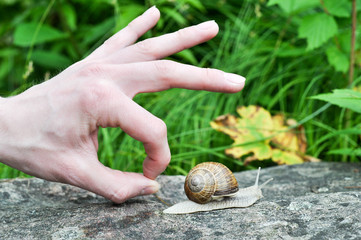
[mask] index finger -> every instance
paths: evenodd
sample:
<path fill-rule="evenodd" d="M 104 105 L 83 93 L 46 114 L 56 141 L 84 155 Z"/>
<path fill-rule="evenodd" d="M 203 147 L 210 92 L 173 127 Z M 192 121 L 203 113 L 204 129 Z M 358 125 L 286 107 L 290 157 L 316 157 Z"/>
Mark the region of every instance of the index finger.
<path fill-rule="evenodd" d="M 219 29 L 217 23 L 212 20 L 196 25 L 181 29 L 175 32 L 152 38 L 144 40 L 135 44 L 119 50 L 110 56 L 109 63 L 126 63 L 146 61 L 161 59 L 204 42 L 208 41 L 217 35 Z"/>
<path fill-rule="evenodd" d="M 134 43 L 140 37 L 144 34 L 150 29 L 154 27 L 158 21 L 160 17 L 160 13 L 158 9 L 154 6 L 153 6 L 132 21 L 124 28 L 105 41 L 102 45 L 93 52 L 88 58 L 96 58 L 109 55 L 118 50 L 128 46 Z"/>

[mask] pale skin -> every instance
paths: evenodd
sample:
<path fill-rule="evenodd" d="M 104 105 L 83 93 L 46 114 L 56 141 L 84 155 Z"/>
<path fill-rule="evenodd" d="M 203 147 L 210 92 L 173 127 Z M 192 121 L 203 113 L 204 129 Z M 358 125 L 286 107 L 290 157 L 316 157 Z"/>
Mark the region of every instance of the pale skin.
<path fill-rule="evenodd" d="M 135 43 L 137 39 L 154 26 L 160 17 L 160 13 L 157 8 L 152 7 L 113 36 L 87 57 L 69 67 L 55 77 L 16 96 L 8 98 L 0 98 L 0 161 L 25 173 L 48 180 L 70 184 L 94 192 L 116 203 L 120 203 L 135 196 L 155 193 L 159 188 L 159 184 L 154 179 L 165 170 L 171 159 L 170 149 L 167 140 L 167 129 L 165 123 L 137 104 L 131 99 L 138 93 L 162 91 L 171 88 L 180 88 L 235 93 L 241 90 L 244 86 L 245 79 L 238 75 L 214 69 L 206 69 L 174 62 L 163 58 L 211 39 L 218 33 L 218 26 L 213 20 L 172 33 Z M 113 170 L 101 164 L 97 158 L 98 144 L 98 127 L 119 127 L 133 138 L 142 142 L 147 155 L 143 163 L 143 174 Z"/>

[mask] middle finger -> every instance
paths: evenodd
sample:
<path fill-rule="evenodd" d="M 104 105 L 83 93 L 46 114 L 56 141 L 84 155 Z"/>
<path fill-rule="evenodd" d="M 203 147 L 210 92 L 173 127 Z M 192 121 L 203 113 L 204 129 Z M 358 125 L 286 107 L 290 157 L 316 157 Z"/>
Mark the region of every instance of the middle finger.
<path fill-rule="evenodd" d="M 131 98 L 133 98 L 138 93 L 162 91 L 171 88 L 183 88 L 195 90 L 202 90 L 233 93 L 240 91 L 244 86 L 245 82 L 245 78 L 236 74 L 228 73 L 216 69 L 202 68 L 175 62 L 168 60 L 155 60 L 157 61 L 152 61 L 119 65 L 103 65 L 96 69 L 96 72 L 102 72 L 111 80 L 117 83 L 117 84 L 124 94 Z"/>

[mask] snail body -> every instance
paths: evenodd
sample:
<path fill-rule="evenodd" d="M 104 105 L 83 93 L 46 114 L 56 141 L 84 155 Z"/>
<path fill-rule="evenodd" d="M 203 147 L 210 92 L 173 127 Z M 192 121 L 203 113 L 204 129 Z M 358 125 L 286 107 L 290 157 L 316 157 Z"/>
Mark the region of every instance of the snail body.
<path fill-rule="evenodd" d="M 175 204 L 171 207 L 164 210 L 164 213 L 173 214 L 184 214 L 205 211 L 209 211 L 228 208 L 239 208 L 248 207 L 252 205 L 261 198 L 263 197 L 261 189 L 272 179 L 267 180 L 266 182 L 259 186 L 258 183 L 260 172 L 260 167 L 258 170 L 256 180 L 254 185 L 246 188 L 240 189 L 238 188 L 238 184 L 232 172 L 225 166 L 219 163 L 208 162 L 206 163 L 202 163 L 194 167 L 187 176 L 185 183 L 185 191 L 189 200 Z M 212 175 L 217 178 L 209 181 L 212 186 L 203 186 L 202 179 L 207 179 Z M 192 176 L 196 173 L 204 174 L 204 178 L 198 177 L 192 182 Z M 197 185 L 195 193 L 191 192 L 192 186 L 190 185 Z M 198 194 L 203 190 L 207 192 L 207 193 Z M 225 170 L 219 170 L 219 168 L 225 168 Z M 211 168 L 212 174 L 208 172 Z M 210 168 L 207 164 L 213 165 Z M 208 193 L 213 191 L 213 195 Z"/>

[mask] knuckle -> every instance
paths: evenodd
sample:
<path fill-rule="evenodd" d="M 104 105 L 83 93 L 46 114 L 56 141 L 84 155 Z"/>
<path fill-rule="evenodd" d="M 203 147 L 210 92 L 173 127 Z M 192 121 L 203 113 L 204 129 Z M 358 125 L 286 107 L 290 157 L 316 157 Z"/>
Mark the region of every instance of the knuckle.
<path fill-rule="evenodd" d="M 86 86 L 80 89 L 79 98 L 80 105 L 81 109 L 86 111 L 87 112 L 93 112 L 90 110 L 97 109 L 97 106 L 101 105 L 105 98 L 106 99 L 109 95 L 110 89 L 111 89 L 106 81 L 98 80 L 96 81 L 89 81 Z"/>
<path fill-rule="evenodd" d="M 128 193 L 123 189 L 115 189 L 112 191 L 108 192 L 106 196 L 105 197 L 109 199 L 111 201 L 115 203 L 122 203 L 128 199 Z"/>
<path fill-rule="evenodd" d="M 205 68 L 203 74 L 204 72 L 204 76 L 202 78 L 202 83 L 201 85 L 202 89 L 207 89 L 210 85 L 214 85 L 215 84 L 224 78 L 223 75 L 222 71 L 220 71 L 216 69 L 209 68 Z"/>
<path fill-rule="evenodd" d="M 89 77 L 100 76 L 104 74 L 105 70 L 103 65 L 99 63 L 95 62 L 90 62 L 92 63 L 87 63 L 83 68 L 79 70 L 78 75 L 80 77 Z"/>
<path fill-rule="evenodd" d="M 216 69 L 209 68 L 205 68 L 204 70 L 205 78 L 207 79 L 214 80 L 221 79 L 223 78 L 222 73 L 222 72 Z"/>
<path fill-rule="evenodd" d="M 160 141 L 158 140 L 167 138 L 167 127 L 164 121 L 158 118 L 156 118 L 156 120 L 152 122 L 152 126 L 150 129 L 151 131 L 149 135 L 150 137 L 149 141 L 153 142 L 156 141 Z"/>
<path fill-rule="evenodd" d="M 168 166 L 171 160 L 171 155 L 170 150 L 167 155 L 166 157 L 165 155 L 164 161 L 163 161 L 166 167 L 167 166 Z"/>
<path fill-rule="evenodd" d="M 157 117 L 157 122 L 155 126 L 156 132 L 157 132 L 159 137 L 163 138 L 167 137 L 167 127 L 164 121 L 158 118 Z"/>
<path fill-rule="evenodd" d="M 180 48 L 182 48 L 179 50 L 183 50 L 187 48 L 188 48 L 187 42 L 189 42 L 189 39 L 190 37 L 195 35 L 193 28 L 189 27 L 187 28 L 186 28 L 176 31 L 176 34 Z"/>
<path fill-rule="evenodd" d="M 134 38 L 139 38 L 140 36 L 139 32 L 138 31 L 139 24 L 136 20 L 136 19 L 132 21 L 126 26 L 125 30 L 129 33 L 133 34 L 136 37 Z"/>
<path fill-rule="evenodd" d="M 191 36 L 193 32 L 192 29 L 193 28 L 188 27 L 186 28 L 181 29 L 177 31 L 176 32 L 177 38 L 179 38 L 181 40 L 185 40 Z"/>
<path fill-rule="evenodd" d="M 136 49 L 142 54 L 147 55 L 153 55 L 152 44 L 150 39 L 146 39 L 148 40 L 144 40 L 139 42 L 135 44 Z"/>
<path fill-rule="evenodd" d="M 126 42 L 122 36 L 121 34 L 117 33 L 116 34 L 104 41 L 103 46 L 105 46 L 105 48 L 109 48 L 111 47 L 113 48 L 117 46 L 125 44 Z M 137 30 L 137 24 L 135 21 L 131 21 L 123 30 L 122 28 L 121 32 L 125 33 L 130 36 L 131 36 L 136 39 L 137 39 L 141 36 L 140 35 Z"/>
<path fill-rule="evenodd" d="M 157 73 L 161 80 L 167 81 L 170 80 L 170 75 L 171 77 L 172 72 L 174 72 L 175 68 L 175 63 L 169 60 L 160 60 L 154 62 L 154 66 Z"/>

